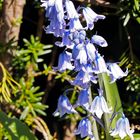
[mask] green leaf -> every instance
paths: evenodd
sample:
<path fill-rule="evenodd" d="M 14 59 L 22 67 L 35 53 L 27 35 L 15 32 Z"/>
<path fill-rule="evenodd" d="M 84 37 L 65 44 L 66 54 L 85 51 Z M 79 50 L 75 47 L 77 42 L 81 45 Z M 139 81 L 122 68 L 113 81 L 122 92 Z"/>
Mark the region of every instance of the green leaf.
<path fill-rule="evenodd" d="M 134 0 L 135 6 L 138 11 L 139 11 L 140 7 L 139 4 L 139 0 Z"/>
<path fill-rule="evenodd" d="M 140 24 L 140 17 L 137 17 L 136 19 L 139 24 Z"/>
<path fill-rule="evenodd" d="M 48 49 L 53 47 L 53 45 L 47 45 L 43 46 L 43 49 Z"/>
<path fill-rule="evenodd" d="M 140 134 L 133 134 L 134 138 L 134 140 L 140 140 Z M 130 140 L 132 139 L 128 136 L 126 136 L 123 140 Z M 122 140 L 120 137 L 114 137 L 114 140 Z"/>
<path fill-rule="evenodd" d="M 38 58 L 37 60 L 37 64 L 38 63 L 45 61 L 41 58 Z"/>
<path fill-rule="evenodd" d="M 30 110 L 29 106 L 27 106 L 22 113 L 20 117 L 21 121 L 23 119 L 25 119 L 29 112 L 29 108 Z"/>
<path fill-rule="evenodd" d="M 39 109 L 35 109 L 35 111 L 39 113 L 41 115 L 46 116 L 46 113 L 43 111 Z"/>
<path fill-rule="evenodd" d="M 130 14 L 128 13 L 125 18 L 123 25 L 124 26 L 126 26 L 130 18 Z"/>
<path fill-rule="evenodd" d="M 34 133 L 31 133 L 29 128 L 22 122 L 16 118 L 8 118 L 8 117 L 4 112 L 0 111 L 0 122 L 3 126 L 5 130 L 9 133 L 11 140 L 37 140 L 37 138 L 32 134 Z"/>
<path fill-rule="evenodd" d="M 135 139 L 136 140 L 140 140 L 140 134 L 135 134 L 133 135 Z"/>
<path fill-rule="evenodd" d="M 47 54 L 52 52 L 52 50 L 45 50 L 43 51 L 38 53 L 39 56 Z"/>

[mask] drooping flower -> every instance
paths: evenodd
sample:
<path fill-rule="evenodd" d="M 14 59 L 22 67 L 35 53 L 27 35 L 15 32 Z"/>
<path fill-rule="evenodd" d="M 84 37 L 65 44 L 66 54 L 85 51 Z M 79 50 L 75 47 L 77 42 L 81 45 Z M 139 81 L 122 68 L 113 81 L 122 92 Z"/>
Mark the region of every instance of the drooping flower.
<path fill-rule="evenodd" d="M 57 17 L 57 20 L 60 22 L 64 21 L 64 13 L 63 4 L 63 0 L 55 0 L 54 3 L 54 5 L 49 7 L 51 8 L 49 10 L 49 8 L 45 10 L 47 10 L 46 13 L 50 20 L 55 19 L 53 18 Z M 54 15 L 55 14 L 57 15 Z"/>
<path fill-rule="evenodd" d="M 88 29 L 92 30 L 94 26 L 94 22 L 96 22 L 100 19 L 104 19 L 106 17 L 104 15 L 100 15 L 95 13 L 90 7 L 85 7 L 87 8 L 83 8 L 83 14 L 87 24 L 87 27 L 85 28 L 90 28 Z"/>
<path fill-rule="evenodd" d="M 103 57 L 96 51 L 95 56 L 96 54 L 95 62 L 94 60 L 95 66 L 95 72 L 96 74 L 101 73 L 106 73 L 104 72 L 109 73 L 111 72 L 107 69 L 107 66 Z"/>
<path fill-rule="evenodd" d="M 81 43 L 77 45 L 75 45 L 72 51 L 72 57 L 75 61 L 78 60 L 80 61 L 78 62 L 82 65 L 85 65 L 90 62 L 93 62 L 96 58 L 96 50 L 94 46 L 94 45 L 89 42 L 85 44 L 83 43 Z"/>
<path fill-rule="evenodd" d="M 93 35 L 91 39 L 91 42 L 98 45 L 102 47 L 107 47 L 108 45 L 105 39 L 102 37 L 98 35 Z"/>
<path fill-rule="evenodd" d="M 69 30 L 65 30 L 63 33 L 62 40 L 62 42 L 59 41 L 55 42 L 55 45 L 60 46 L 58 47 L 70 46 L 74 43 L 70 40 L 70 37 L 69 37 L 71 33 L 70 32 Z"/>
<path fill-rule="evenodd" d="M 59 67 L 54 67 L 54 70 L 57 70 L 61 72 L 65 71 L 66 69 L 71 70 L 75 69 L 74 68 L 74 66 L 72 66 L 71 61 L 72 54 L 69 52 L 65 51 L 63 52 L 59 55 L 58 66 Z"/>
<path fill-rule="evenodd" d="M 110 74 L 111 79 L 111 83 L 115 82 L 116 80 L 121 78 L 125 76 L 127 76 L 128 72 L 128 70 L 125 71 L 127 72 L 123 72 L 122 70 L 117 63 L 109 63 L 108 65 L 108 69 L 109 69 L 111 73 Z"/>
<path fill-rule="evenodd" d="M 69 100 L 65 95 L 61 95 L 58 100 L 57 108 L 55 112 L 54 111 L 53 115 L 56 116 L 60 115 L 61 118 L 64 114 L 68 113 L 66 114 L 77 113 L 76 111 L 72 106 Z"/>
<path fill-rule="evenodd" d="M 72 31 L 79 30 L 83 29 L 83 27 L 79 19 L 80 18 L 73 18 L 71 19 L 70 19 L 68 24 L 69 26 L 69 30 Z"/>
<path fill-rule="evenodd" d="M 67 18 L 69 21 L 68 26 L 69 24 L 69 30 L 71 31 L 80 30 L 78 29 L 83 29 L 83 27 L 79 19 L 79 14 L 78 14 L 72 1 L 68 0 L 66 0 L 65 3 L 66 10 L 67 14 Z"/>
<path fill-rule="evenodd" d="M 97 82 L 96 77 L 93 73 L 93 70 L 90 64 L 86 64 L 88 65 L 83 66 L 81 70 L 80 70 L 75 78 L 75 80 L 70 84 L 74 85 L 78 85 L 82 87 L 83 88 L 88 88 L 90 86 L 91 82 L 96 84 Z"/>
<path fill-rule="evenodd" d="M 64 30 L 66 26 L 66 24 L 64 18 L 64 11 L 63 7 L 62 0 L 49 0 L 45 2 L 44 2 L 42 6 L 46 6 L 46 18 L 47 16 L 50 22 L 50 26 L 49 24 L 45 29 L 46 33 L 53 33 L 55 37 L 56 36 L 58 37 L 63 35 Z"/>
<path fill-rule="evenodd" d="M 87 55 L 86 51 L 84 47 L 84 44 L 82 43 L 79 44 L 74 46 L 73 50 L 72 51 L 72 57 L 75 61 L 78 60 L 79 60 L 79 63 L 82 64 L 87 64 Z"/>
<path fill-rule="evenodd" d="M 130 140 L 134 140 L 134 138 L 132 134 L 134 133 L 134 132 L 133 128 L 131 131 L 129 121 L 123 114 L 123 117 L 122 117 L 117 121 L 116 126 L 113 130 L 110 131 L 110 135 L 113 136 L 119 135 L 121 138 L 122 139 L 124 139 L 127 135 L 132 139 Z"/>
<path fill-rule="evenodd" d="M 41 7 L 45 7 L 45 9 L 46 9 L 54 5 L 55 0 L 41 0 L 41 4 L 42 2 Z"/>
<path fill-rule="evenodd" d="M 69 20 L 70 19 L 79 18 L 79 16 L 72 1 L 68 0 L 66 0 L 65 3 L 66 10 L 67 14 L 67 19 Z"/>
<path fill-rule="evenodd" d="M 75 46 L 79 44 L 83 44 L 85 40 L 86 36 L 86 32 L 84 30 L 76 31 L 78 30 L 75 31 L 70 33 L 69 36 L 69 41 L 70 39 L 72 43 L 76 45 Z"/>
<path fill-rule="evenodd" d="M 79 123 L 77 131 L 76 129 L 74 133 L 77 135 L 79 135 L 80 133 L 81 137 L 82 138 L 83 138 L 87 136 L 90 136 L 88 137 L 93 138 L 94 137 L 92 132 L 92 128 L 90 120 L 87 118 L 83 118 L 85 119 L 82 119 Z"/>
<path fill-rule="evenodd" d="M 65 29 L 65 23 L 62 23 L 58 22 L 57 18 L 56 21 L 54 20 L 51 21 L 50 25 L 49 25 L 46 27 L 44 29 L 47 34 L 52 34 L 57 37 L 62 37 L 64 33 Z"/>
<path fill-rule="evenodd" d="M 96 114 L 97 117 L 101 119 L 101 118 L 104 112 L 105 113 L 111 113 L 111 108 L 108 108 L 107 103 L 103 95 L 103 90 L 99 89 L 98 92 L 99 92 L 99 96 L 96 96 L 93 101 L 91 105 L 91 107 L 90 111 L 92 114 Z"/>
<path fill-rule="evenodd" d="M 88 42 L 85 46 L 86 51 L 88 58 L 89 61 L 92 62 L 95 60 L 96 56 L 96 49 L 94 45 L 92 43 Z"/>
<path fill-rule="evenodd" d="M 84 107 L 85 109 L 89 110 L 89 105 L 90 107 L 89 100 L 89 91 L 90 93 L 89 89 L 82 89 L 79 94 L 78 99 L 76 103 L 75 107 L 80 106 Z"/>

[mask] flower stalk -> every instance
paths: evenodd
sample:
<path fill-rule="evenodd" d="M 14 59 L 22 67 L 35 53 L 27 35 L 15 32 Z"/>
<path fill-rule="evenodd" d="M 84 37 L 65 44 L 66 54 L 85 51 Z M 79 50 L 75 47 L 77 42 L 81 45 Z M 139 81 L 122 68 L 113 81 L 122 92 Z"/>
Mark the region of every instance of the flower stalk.
<path fill-rule="evenodd" d="M 59 97 L 58 102 L 57 108 L 54 114 L 56 116 L 64 117 L 64 114 L 78 113 L 76 109 L 79 106 L 87 112 L 86 116 L 81 119 L 78 125 L 77 131 L 76 129 L 74 134 L 82 136 L 80 138 L 90 137 L 88 138 L 99 140 L 99 135 L 98 128 L 96 122 L 98 122 L 102 127 L 103 125 L 101 120 L 103 115 L 104 117 L 106 137 L 106 140 L 113 140 L 109 133 L 111 128 L 111 127 L 115 128 L 112 137 L 119 133 L 116 124 L 118 118 L 116 115 L 116 111 L 122 112 L 122 108 L 120 99 L 119 95 L 115 81 L 127 75 L 127 71 L 123 72 L 117 63 L 106 63 L 104 58 L 98 51 L 98 47 L 107 47 L 108 45 L 106 40 L 102 37 L 98 35 L 94 35 L 90 38 L 87 38 L 86 31 L 94 29 L 94 23 L 100 20 L 104 20 L 106 16 L 95 13 L 90 7 L 81 7 L 77 9 L 75 8 L 74 3 L 70 0 L 40 0 L 44 3 L 42 5 L 46 10 L 46 17 L 49 19 L 50 23 L 45 29 L 46 33 L 50 33 L 57 37 L 63 38 L 61 42 L 60 40 L 54 43 L 59 47 L 64 47 L 64 51 L 59 55 L 58 66 L 53 69 L 59 72 L 64 72 L 68 70 L 73 70 L 77 75 L 71 79 L 70 84 L 74 86 L 79 87 L 78 95 L 76 103 L 70 102 L 68 96 L 63 94 Z M 127 119 L 120 124 L 127 124 L 125 129 L 128 131 L 127 133 L 123 132 L 119 134 L 121 138 L 129 135 L 132 139 L 132 133 L 130 133 L 129 126 Z M 91 88 L 95 84 L 99 87 L 97 96 L 93 98 Z M 86 25 L 82 24 L 85 19 Z M 81 22 L 81 17 L 84 19 Z M 113 112 L 109 107 L 112 107 Z"/>

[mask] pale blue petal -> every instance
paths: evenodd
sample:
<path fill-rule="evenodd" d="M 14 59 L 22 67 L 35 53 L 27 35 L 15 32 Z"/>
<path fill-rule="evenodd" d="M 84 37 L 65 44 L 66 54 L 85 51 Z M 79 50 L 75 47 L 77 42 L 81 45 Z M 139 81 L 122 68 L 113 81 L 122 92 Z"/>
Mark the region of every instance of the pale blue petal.
<path fill-rule="evenodd" d="M 88 136 L 92 138 L 93 136 L 93 134 L 91 130 L 92 130 L 91 127 L 91 123 L 89 119 L 87 118 L 82 119 L 79 123 L 78 128 L 75 132 L 76 135 L 80 134 L 81 136 L 81 138 L 83 138 L 87 136 Z"/>
<path fill-rule="evenodd" d="M 98 45 L 102 47 L 107 47 L 108 45 L 105 39 L 102 37 L 98 35 L 93 35 L 91 41 L 93 43 Z"/>
<path fill-rule="evenodd" d="M 88 58 L 92 63 L 94 61 L 96 57 L 95 52 L 96 54 L 96 50 L 94 45 L 90 43 L 87 43 L 85 46 L 88 57 Z"/>
<path fill-rule="evenodd" d="M 109 63 L 108 66 L 110 67 L 108 67 L 111 73 L 110 72 L 111 79 L 111 83 L 115 82 L 116 80 L 122 78 L 122 77 L 127 76 L 128 72 L 128 70 L 125 71 L 127 72 L 123 72 L 117 63 Z"/>
<path fill-rule="evenodd" d="M 73 19 L 71 18 L 75 19 L 73 18 L 79 18 L 79 16 L 72 1 L 68 0 L 66 0 L 65 3 L 67 15 L 68 20 L 69 19 Z"/>
<path fill-rule="evenodd" d="M 54 67 L 54 70 L 62 72 L 68 69 L 69 70 L 73 70 L 74 69 L 74 65 L 73 67 L 71 63 L 72 54 L 66 51 L 62 52 L 59 56 L 58 63 L 58 67 Z"/>
<path fill-rule="evenodd" d="M 68 113 L 66 114 L 77 113 L 76 111 L 72 106 L 68 99 L 65 95 L 61 95 L 58 100 L 57 109 L 54 113 L 54 116 L 58 111 L 61 118 L 64 114 Z"/>
<path fill-rule="evenodd" d="M 94 26 L 94 22 L 97 22 L 99 18 L 100 19 L 104 19 L 105 17 L 106 16 L 96 14 L 90 7 L 85 7 L 87 8 L 83 8 L 83 14 L 85 18 L 87 25 L 87 29 L 88 27 L 91 31 L 92 30 Z"/>

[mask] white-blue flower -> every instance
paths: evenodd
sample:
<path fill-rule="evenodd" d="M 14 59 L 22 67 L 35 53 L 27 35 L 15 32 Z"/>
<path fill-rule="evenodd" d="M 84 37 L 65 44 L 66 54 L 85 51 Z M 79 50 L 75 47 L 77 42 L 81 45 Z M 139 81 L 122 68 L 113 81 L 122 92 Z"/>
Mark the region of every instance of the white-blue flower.
<path fill-rule="evenodd" d="M 66 24 L 64 18 L 64 10 L 62 0 L 49 0 L 45 2 L 41 5 L 46 7 L 46 18 L 47 16 L 50 22 L 50 25 L 47 26 L 45 30 L 47 34 L 48 33 L 52 33 L 56 36 L 59 37 L 57 36 L 62 36 L 65 28 L 66 26 Z"/>
<path fill-rule="evenodd" d="M 94 26 L 94 22 L 96 22 L 100 19 L 104 19 L 106 17 L 104 15 L 100 15 L 95 13 L 90 7 L 85 7 L 87 8 L 83 8 L 83 14 L 87 24 L 87 28 L 86 26 L 87 30 L 89 28 L 91 30 L 92 30 Z"/>
<path fill-rule="evenodd" d="M 90 93 L 89 89 L 82 89 L 79 94 L 77 102 L 76 101 L 75 107 L 80 106 L 84 107 L 85 109 L 89 110 L 89 105 L 90 107 L 89 100 L 89 94 L 90 96 L 89 91 Z"/>
<path fill-rule="evenodd" d="M 41 0 L 41 4 L 42 2 L 41 7 L 45 7 L 46 10 L 47 8 L 53 6 L 55 2 L 55 0 Z"/>
<path fill-rule="evenodd" d="M 133 128 L 131 131 L 129 121 L 123 114 L 123 117 L 122 117 L 117 121 L 116 126 L 113 130 L 110 131 L 110 135 L 113 136 L 119 135 L 121 139 L 124 139 L 127 135 L 132 139 L 130 140 L 134 140 L 133 134 L 134 132 Z"/>
<path fill-rule="evenodd" d="M 61 95 L 58 100 L 57 108 L 55 112 L 52 114 L 55 116 L 59 116 L 59 114 L 61 118 L 63 115 L 67 113 L 67 114 L 76 113 L 77 113 L 77 112 L 72 106 L 68 98 L 66 97 L 68 96 L 62 95 Z"/>
<path fill-rule="evenodd" d="M 95 113 L 97 117 L 101 119 L 101 118 L 104 112 L 105 113 L 111 113 L 111 108 L 108 108 L 107 103 L 104 97 L 103 96 L 103 90 L 99 89 L 98 92 L 99 92 L 99 96 L 96 96 L 93 101 L 91 105 L 90 112 L 94 115 Z"/>
<path fill-rule="evenodd" d="M 85 46 L 86 51 L 88 58 L 89 61 L 92 62 L 95 60 L 96 56 L 96 49 L 94 45 L 92 43 L 88 42 Z"/>
<path fill-rule="evenodd" d="M 73 67 L 71 63 L 72 54 L 69 52 L 65 51 L 63 52 L 59 55 L 58 66 L 59 67 L 54 67 L 54 70 L 58 70 L 58 71 L 62 72 L 68 69 L 69 70 L 73 70 L 74 69 L 74 65 Z"/>
<path fill-rule="evenodd" d="M 77 131 L 76 129 L 74 133 L 77 135 L 79 135 L 80 133 L 81 137 L 82 138 L 83 138 L 87 136 L 90 136 L 88 137 L 93 138 L 94 137 L 92 131 L 92 126 L 90 120 L 87 118 L 83 118 L 85 119 L 82 119 L 79 123 Z"/>
<path fill-rule="evenodd" d="M 81 43 L 79 44 L 74 46 L 73 50 L 72 51 L 72 58 L 75 60 L 73 61 L 79 60 L 80 64 L 87 64 L 87 54 L 83 43 Z"/>
<path fill-rule="evenodd" d="M 79 18 L 79 14 L 78 14 L 72 1 L 68 0 L 66 0 L 65 3 L 66 10 L 67 14 L 67 19 L 69 20 L 70 19 Z"/>
<path fill-rule="evenodd" d="M 82 44 L 85 42 L 86 36 L 86 32 L 84 30 L 80 30 L 78 31 L 79 30 L 72 32 L 71 33 L 69 36 L 70 39 L 75 45 Z"/>
<path fill-rule="evenodd" d="M 90 64 L 86 64 L 88 65 L 83 66 L 79 72 L 78 73 L 76 77 L 75 76 L 75 80 L 70 84 L 74 85 L 78 85 L 82 87 L 83 88 L 88 88 L 89 87 L 91 82 L 96 84 L 97 82 L 96 78 L 98 78 L 93 74 L 93 70 Z"/>
<path fill-rule="evenodd" d="M 83 27 L 79 19 L 80 18 L 72 18 L 71 20 L 70 18 L 68 25 L 69 25 L 69 29 L 70 31 L 74 31 L 78 30 L 83 29 Z"/>
<path fill-rule="evenodd" d="M 108 63 L 108 69 L 109 69 L 111 73 L 110 74 L 111 79 L 111 83 L 115 82 L 116 80 L 121 78 L 125 76 L 127 76 L 128 72 L 128 70 L 125 71 L 127 72 L 123 72 L 122 70 L 117 63 Z"/>
<path fill-rule="evenodd" d="M 62 42 L 59 41 L 55 42 L 55 45 L 60 46 L 58 47 L 70 46 L 74 43 L 70 40 L 70 37 L 69 37 L 71 33 L 70 32 L 69 30 L 65 30 L 63 33 L 62 38 Z"/>
<path fill-rule="evenodd" d="M 102 73 L 106 73 L 104 72 L 109 73 L 111 72 L 107 69 L 107 66 L 103 57 L 96 51 L 95 53 L 96 57 L 94 62 L 95 64 L 95 73 L 97 74 Z"/>
<path fill-rule="evenodd" d="M 108 45 L 105 39 L 101 36 L 97 35 L 93 35 L 91 39 L 91 42 L 98 45 L 102 47 L 107 47 Z"/>

